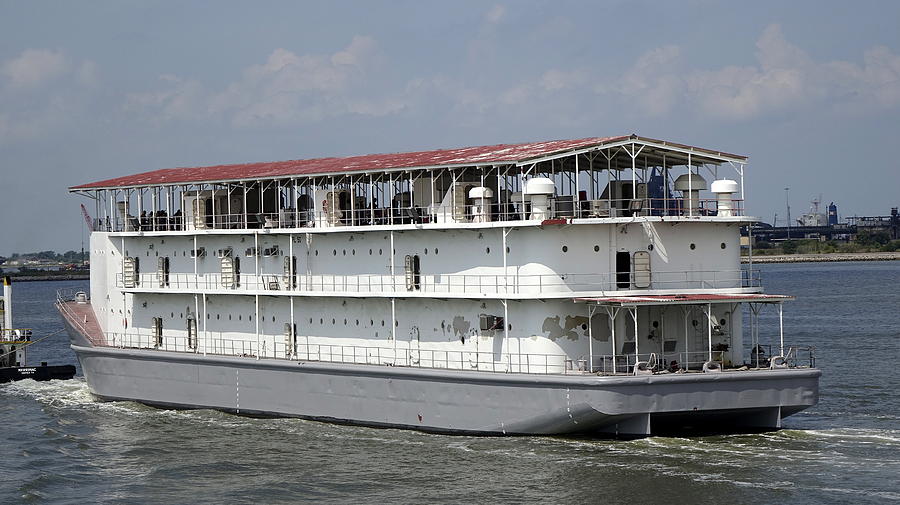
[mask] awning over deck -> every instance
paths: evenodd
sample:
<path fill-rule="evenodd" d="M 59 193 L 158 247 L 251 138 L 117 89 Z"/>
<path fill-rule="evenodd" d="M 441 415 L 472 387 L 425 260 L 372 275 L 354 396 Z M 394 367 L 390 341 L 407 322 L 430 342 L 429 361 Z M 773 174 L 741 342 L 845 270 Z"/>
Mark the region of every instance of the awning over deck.
<path fill-rule="evenodd" d="M 625 307 L 660 305 L 690 305 L 720 303 L 779 303 L 796 299 L 792 296 L 768 294 L 724 294 L 700 293 L 698 294 L 652 295 L 632 296 L 621 296 L 576 298 L 572 301 L 594 305 L 599 305 Z"/>

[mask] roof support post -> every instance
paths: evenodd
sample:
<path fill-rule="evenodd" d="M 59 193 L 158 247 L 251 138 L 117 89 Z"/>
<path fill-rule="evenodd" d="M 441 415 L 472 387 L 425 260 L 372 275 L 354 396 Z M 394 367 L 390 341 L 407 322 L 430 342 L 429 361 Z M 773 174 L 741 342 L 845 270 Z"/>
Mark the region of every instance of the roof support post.
<path fill-rule="evenodd" d="M 579 173 L 579 157 L 577 153 L 575 156 L 575 189 L 573 197 L 574 217 L 581 217 L 580 208 L 580 196 Z"/>
<path fill-rule="evenodd" d="M 688 155 L 688 168 L 687 166 L 689 176 L 688 181 L 688 186 L 689 186 L 688 190 L 689 194 L 692 194 L 692 187 L 693 177 L 691 171 L 692 163 L 691 158 L 691 154 L 689 151 Z M 688 216 L 691 217 L 693 216 L 693 205 L 689 203 L 688 206 Z"/>
<path fill-rule="evenodd" d="M 668 179 L 668 167 L 666 161 L 666 156 L 665 151 L 662 155 L 663 171 L 663 189 L 664 209 L 661 215 L 666 216 L 669 210 L 668 197 L 669 192 Z"/>
<path fill-rule="evenodd" d="M 593 373 L 593 340 L 592 327 L 593 317 L 595 309 L 595 305 L 588 304 L 589 317 L 588 320 L 588 369 L 589 373 Z"/>
<path fill-rule="evenodd" d="M 617 371 L 617 366 L 616 359 L 617 355 L 616 338 L 616 318 L 620 309 L 608 306 L 605 306 L 610 323 L 612 355 L 612 373 L 615 375 Z"/>
<path fill-rule="evenodd" d="M 247 197 L 247 185 L 245 181 L 241 183 L 243 190 L 243 203 L 242 207 L 243 213 L 242 220 L 242 224 L 241 228 L 248 229 L 248 217 L 247 212 L 248 214 Z"/>
<path fill-rule="evenodd" d="M 639 361 L 639 342 L 638 323 L 638 319 L 637 306 L 629 309 L 633 319 L 634 327 L 635 351 L 635 362 Z"/>
<path fill-rule="evenodd" d="M 712 320 L 711 303 L 708 303 L 707 306 L 708 345 L 708 361 L 713 361 L 712 354 Z"/>
<path fill-rule="evenodd" d="M 693 309 L 693 307 L 689 305 L 682 305 L 681 308 L 683 313 L 684 333 L 684 341 L 685 345 L 683 365 L 684 365 L 686 371 L 689 371 L 690 364 L 689 345 L 688 330 L 689 332 L 688 323 L 688 317 Z"/>
<path fill-rule="evenodd" d="M 370 173 L 369 176 L 368 195 L 370 211 L 370 224 L 374 225 L 375 223 L 374 193 L 374 183 L 373 174 Z"/>
<path fill-rule="evenodd" d="M 778 309 L 779 323 L 780 352 L 780 356 L 784 356 L 784 342 L 783 319 L 783 303 L 779 302 L 777 305 Z"/>
<path fill-rule="evenodd" d="M 259 294 L 256 294 L 254 298 L 255 298 L 255 318 L 254 316 L 256 339 L 256 351 L 255 355 L 257 360 L 259 360 L 261 355 L 260 335 L 259 320 Z"/>

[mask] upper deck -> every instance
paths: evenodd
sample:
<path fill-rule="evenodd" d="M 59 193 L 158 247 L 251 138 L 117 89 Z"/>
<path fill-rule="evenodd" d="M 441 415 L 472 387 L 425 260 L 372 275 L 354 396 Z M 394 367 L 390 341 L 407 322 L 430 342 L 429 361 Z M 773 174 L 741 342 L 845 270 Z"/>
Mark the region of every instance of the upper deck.
<path fill-rule="evenodd" d="M 71 187 L 70 191 L 86 195 L 96 201 L 92 229 L 105 232 L 216 233 L 260 229 L 304 229 L 319 231 L 341 231 L 363 227 L 478 227 L 539 225 L 548 221 L 565 222 L 630 219 L 636 217 L 722 221 L 743 221 L 743 178 L 747 157 L 632 135 L 405 153 L 159 170 Z"/>

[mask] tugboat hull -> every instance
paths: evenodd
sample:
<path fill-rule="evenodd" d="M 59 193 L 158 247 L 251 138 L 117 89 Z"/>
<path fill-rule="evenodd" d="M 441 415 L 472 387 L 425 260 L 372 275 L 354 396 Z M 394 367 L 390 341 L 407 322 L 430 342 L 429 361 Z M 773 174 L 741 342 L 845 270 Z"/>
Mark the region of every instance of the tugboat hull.
<path fill-rule="evenodd" d="M 30 379 L 38 381 L 61 380 L 67 380 L 73 378 L 76 372 L 75 366 L 71 365 L 50 365 L 42 364 L 41 366 L 31 367 L 8 367 L 0 368 L 0 383 L 16 381 L 26 379 Z"/>

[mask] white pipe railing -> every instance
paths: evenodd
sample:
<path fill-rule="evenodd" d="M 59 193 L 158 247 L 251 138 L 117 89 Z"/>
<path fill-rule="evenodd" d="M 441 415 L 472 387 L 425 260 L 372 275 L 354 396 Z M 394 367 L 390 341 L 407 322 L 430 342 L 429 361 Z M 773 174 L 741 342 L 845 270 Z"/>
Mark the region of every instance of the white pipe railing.
<path fill-rule="evenodd" d="M 368 293 L 493 294 L 501 295 L 601 291 L 620 291 L 616 273 L 589 274 L 576 273 L 552 274 L 421 274 L 417 289 L 408 289 L 406 274 L 313 274 L 295 273 L 293 282 L 282 272 L 256 275 L 242 273 L 237 284 L 223 283 L 221 273 L 168 273 L 168 286 L 161 287 L 158 272 L 140 273 L 134 288 L 164 291 L 173 289 L 204 290 L 320 292 L 333 293 Z M 652 272 L 649 289 L 724 289 L 761 286 L 760 271 L 743 268 L 738 270 L 725 270 Z M 125 289 L 123 274 L 116 275 L 116 288 Z M 214 258 L 206 261 L 218 261 Z"/>
<path fill-rule="evenodd" d="M 266 336 L 258 343 L 250 340 L 226 338 L 215 332 L 205 335 L 200 331 L 196 342 L 190 343 L 186 335 L 165 335 L 160 346 L 155 345 L 156 339 L 148 329 L 123 333 L 106 333 L 106 340 L 111 347 L 234 356 L 262 359 L 278 359 L 349 364 L 381 365 L 436 369 L 467 370 L 501 373 L 523 373 L 545 375 L 633 375 L 638 363 L 649 363 L 651 373 L 676 372 L 700 372 L 708 359 L 707 351 L 671 353 L 663 355 L 655 353 L 605 355 L 593 355 L 589 366 L 587 356 L 571 356 L 563 354 L 519 353 L 496 353 L 492 351 L 427 349 L 405 341 L 399 348 L 388 347 L 309 343 L 297 343 L 294 347 L 285 343 L 282 336 Z M 807 366 L 814 366 L 813 348 L 792 347 L 792 354 L 784 361 L 789 368 L 803 367 L 803 360 L 797 357 L 799 350 L 807 351 Z M 715 351 L 713 362 L 724 365 L 724 352 Z M 298 336 L 298 341 L 308 337 Z M 671 362 L 677 360 L 677 368 Z"/>
<path fill-rule="evenodd" d="M 92 221 L 93 231 L 180 231 L 188 229 L 252 229 L 275 228 L 282 229 L 316 227 L 391 225 L 419 223 L 459 223 L 493 221 L 504 222 L 528 219 L 531 211 L 529 202 L 513 201 L 501 203 L 495 201 L 489 205 L 490 213 L 474 211 L 474 205 L 466 205 L 463 213 L 451 206 L 357 208 L 340 210 L 340 217 L 326 211 L 287 209 L 273 213 L 229 213 L 218 212 L 204 216 L 200 221 L 185 220 L 182 214 L 169 216 L 165 211 L 156 211 L 156 215 L 128 216 L 115 215 L 111 218 L 96 218 Z M 582 218 L 652 216 L 679 216 L 710 217 L 718 215 L 718 199 L 699 199 L 699 210 L 689 214 L 682 204 L 683 199 L 620 199 L 574 200 L 572 196 L 557 196 L 550 201 L 549 218 Z M 743 216 L 743 200 L 733 198 L 728 216 Z"/>

